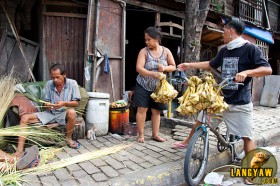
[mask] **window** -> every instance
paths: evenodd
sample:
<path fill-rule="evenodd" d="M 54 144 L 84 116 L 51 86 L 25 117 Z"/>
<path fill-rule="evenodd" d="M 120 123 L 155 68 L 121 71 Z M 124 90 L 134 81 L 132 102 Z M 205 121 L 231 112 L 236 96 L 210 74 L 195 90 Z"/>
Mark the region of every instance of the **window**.
<path fill-rule="evenodd" d="M 257 39 L 256 41 L 256 45 L 260 48 L 263 54 L 263 56 L 266 57 L 264 58 L 268 60 L 268 51 L 269 47 L 267 43 L 263 41 Z"/>
<path fill-rule="evenodd" d="M 243 20 L 243 21 L 248 22 L 257 26 L 263 26 L 263 13 L 264 15 L 263 9 L 263 5 L 262 0 L 238 0 L 238 2 L 236 6 L 236 10 L 237 16 Z"/>

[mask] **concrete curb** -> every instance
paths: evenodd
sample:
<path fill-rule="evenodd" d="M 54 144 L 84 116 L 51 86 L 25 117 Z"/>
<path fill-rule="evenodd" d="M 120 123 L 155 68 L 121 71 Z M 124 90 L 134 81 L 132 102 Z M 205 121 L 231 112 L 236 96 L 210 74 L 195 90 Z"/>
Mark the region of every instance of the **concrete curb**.
<path fill-rule="evenodd" d="M 174 162 L 164 163 L 164 164 L 152 167 L 148 169 L 141 170 L 128 174 L 122 176 L 117 178 L 110 179 L 110 184 L 114 186 L 122 186 L 141 185 L 150 186 L 148 185 L 155 186 L 161 186 L 180 185 L 185 183 L 184 173 L 184 159 Z M 230 150 L 227 150 L 221 153 L 217 151 L 213 152 L 212 148 L 212 154 L 210 149 L 207 166 L 206 173 L 213 171 L 213 169 L 229 164 L 231 164 L 231 157 Z M 260 134 L 255 134 L 255 138 L 254 141 L 258 147 L 264 146 L 273 141 L 274 138 L 280 137 L 280 131 L 273 129 L 265 131 Z M 182 124 L 182 120 L 178 120 L 174 122 L 174 119 L 172 123 L 178 124 Z M 169 120 L 167 119 L 163 122 L 168 122 Z M 183 125 L 187 125 L 184 121 Z M 164 124 L 170 125 L 166 123 Z"/>
<path fill-rule="evenodd" d="M 130 173 L 117 178 L 110 179 L 110 185 L 115 186 L 132 186 L 136 185 L 138 186 L 142 185 L 149 186 L 161 186 L 180 185 L 185 184 L 184 171 L 184 160 L 179 160 L 181 161 L 167 163 L 160 165 L 152 167 L 148 169 L 141 170 Z M 227 164 L 231 162 L 229 149 L 221 153 L 213 154 L 209 154 L 208 161 L 206 173 L 211 172 L 214 168 L 222 166 Z"/>
<path fill-rule="evenodd" d="M 183 163 L 177 162 L 171 162 L 169 163 L 165 163 L 161 165 L 155 166 L 148 169 L 141 170 L 130 173 L 117 178 L 110 179 L 110 185 L 115 186 L 130 186 L 135 185 L 156 186 L 164 186 L 177 185 L 184 184 L 185 182 L 183 171 Z"/>
<path fill-rule="evenodd" d="M 276 138 L 279 138 L 280 136 L 280 130 L 270 129 L 271 130 L 267 130 L 261 133 L 255 134 L 255 138 L 254 141 L 257 147 L 258 146 L 266 146 Z"/>
<path fill-rule="evenodd" d="M 182 119 L 173 118 L 161 117 L 161 125 L 169 128 L 173 128 L 177 125 L 180 125 L 185 126 L 191 128 L 192 128 L 192 127 L 194 124 L 196 122 L 191 119 L 186 120 Z"/>

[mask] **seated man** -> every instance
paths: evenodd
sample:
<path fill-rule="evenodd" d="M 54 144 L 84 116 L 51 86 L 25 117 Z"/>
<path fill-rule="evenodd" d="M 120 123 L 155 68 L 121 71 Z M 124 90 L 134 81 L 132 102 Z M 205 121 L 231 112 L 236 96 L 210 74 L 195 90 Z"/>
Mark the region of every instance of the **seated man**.
<path fill-rule="evenodd" d="M 76 112 L 72 107 L 77 107 L 81 98 L 77 82 L 74 80 L 66 78 L 66 74 L 64 65 L 60 64 L 53 64 L 50 69 L 50 73 L 52 80 L 48 81 L 44 89 L 44 104 L 47 108 L 46 111 L 22 115 L 20 121 L 20 126 L 25 127 L 29 124 L 39 122 L 43 125 L 50 123 L 58 123 L 61 125 L 66 125 L 66 141 L 67 145 L 71 148 L 78 149 L 80 146 L 80 144 L 73 141 L 72 138 L 72 134 L 74 129 L 76 118 Z M 21 157 L 23 154 L 24 144 L 26 139 L 25 137 L 19 137 L 18 144 L 18 149 L 14 156 Z"/>

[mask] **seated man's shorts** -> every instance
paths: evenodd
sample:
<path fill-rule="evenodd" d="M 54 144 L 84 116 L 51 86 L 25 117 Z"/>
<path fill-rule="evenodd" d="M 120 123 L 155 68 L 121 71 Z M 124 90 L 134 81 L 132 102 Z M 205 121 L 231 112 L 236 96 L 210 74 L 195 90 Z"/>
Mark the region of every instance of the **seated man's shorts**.
<path fill-rule="evenodd" d="M 34 113 L 42 123 L 42 125 L 43 125 L 51 123 L 59 123 L 61 125 L 66 125 L 66 111 L 65 111 L 58 113 L 53 114 L 52 112 L 48 111 L 43 111 L 45 112 L 40 112 Z"/>

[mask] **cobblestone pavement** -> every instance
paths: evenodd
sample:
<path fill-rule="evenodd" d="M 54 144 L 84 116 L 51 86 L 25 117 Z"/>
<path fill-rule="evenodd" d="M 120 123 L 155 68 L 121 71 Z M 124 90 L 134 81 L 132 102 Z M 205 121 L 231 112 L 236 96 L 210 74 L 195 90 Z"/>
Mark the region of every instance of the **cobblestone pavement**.
<path fill-rule="evenodd" d="M 133 144 L 130 147 L 117 153 L 86 161 L 71 165 L 57 170 L 47 174 L 37 176 L 31 175 L 23 178 L 29 182 L 25 185 L 114 185 L 178 185 L 184 182 L 183 177 L 183 165 L 185 149 L 175 150 L 170 147 L 176 140 L 173 139 L 171 133 L 171 127 L 163 124 L 160 130 L 161 136 L 166 138 L 167 142 L 161 143 L 151 140 L 151 122 L 146 122 L 145 131 L 145 143 L 140 143 L 136 142 L 136 137 L 125 136 L 110 134 L 100 137 L 92 141 L 84 139 L 78 141 L 83 145 L 80 149 L 76 150 L 66 147 L 60 152 L 56 154 L 58 159 L 62 159 L 75 156 L 86 152 L 98 150 L 120 144 Z M 280 135 L 279 126 L 280 128 L 280 107 L 278 104 L 278 108 L 274 108 L 254 106 L 254 129 L 256 138 L 267 140 L 269 135 L 264 135 L 265 133 L 277 135 Z M 215 155 L 213 159 L 213 166 L 217 166 L 215 162 L 220 161 L 218 152 L 216 146 L 216 140 L 211 134 L 210 143 L 210 154 Z M 190 124 L 188 124 L 189 127 L 186 127 L 186 133 L 190 132 Z"/>

